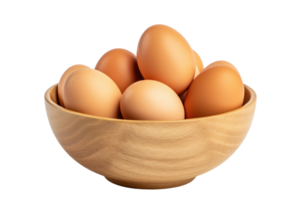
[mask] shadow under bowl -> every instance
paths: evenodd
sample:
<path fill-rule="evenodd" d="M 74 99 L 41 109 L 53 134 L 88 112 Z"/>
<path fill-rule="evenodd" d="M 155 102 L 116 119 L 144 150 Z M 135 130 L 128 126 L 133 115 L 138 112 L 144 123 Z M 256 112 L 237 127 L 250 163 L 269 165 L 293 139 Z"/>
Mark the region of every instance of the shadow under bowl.
<path fill-rule="evenodd" d="M 256 102 L 256 94 L 250 87 L 245 85 L 245 98 L 243 106 L 232 111 L 212 116 L 174 121 L 150 121 L 115 119 L 93 116 L 72 111 L 64 108 L 59 105 L 57 94 L 57 84 L 48 89 L 45 94 L 45 102 L 49 123 L 58 141 L 65 151 L 75 160 L 83 166 L 92 171 L 102 175 L 111 182 L 120 185 L 133 188 L 156 189 L 168 188 L 183 185 L 192 181 L 195 177 L 208 171 L 216 167 L 222 163 L 232 155 L 240 145 L 244 139 L 250 127 L 254 115 Z"/>

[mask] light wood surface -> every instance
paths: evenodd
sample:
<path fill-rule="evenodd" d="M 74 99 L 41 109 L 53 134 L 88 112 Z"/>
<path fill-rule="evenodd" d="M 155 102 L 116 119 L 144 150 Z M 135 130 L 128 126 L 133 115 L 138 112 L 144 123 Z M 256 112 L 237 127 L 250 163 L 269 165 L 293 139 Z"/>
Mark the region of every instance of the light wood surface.
<path fill-rule="evenodd" d="M 64 149 L 72 158 L 85 167 L 95 172 L 104 176 L 110 181 L 116 184 L 129 187 L 155 189 L 173 187 L 182 185 L 192 181 L 195 177 L 208 171 L 216 167 L 222 163 L 233 154 L 243 141 L 250 127 L 254 115 L 256 100 L 256 94 L 251 88 L 245 85 L 245 101 L 243 106 L 235 110 L 225 113 L 213 116 L 191 119 L 175 121 L 140 121 L 104 118 L 87 115 L 68 110 L 58 105 L 57 94 L 57 85 L 54 85 L 45 92 L 45 102 L 48 118 L 52 129 L 58 141 Z"/>

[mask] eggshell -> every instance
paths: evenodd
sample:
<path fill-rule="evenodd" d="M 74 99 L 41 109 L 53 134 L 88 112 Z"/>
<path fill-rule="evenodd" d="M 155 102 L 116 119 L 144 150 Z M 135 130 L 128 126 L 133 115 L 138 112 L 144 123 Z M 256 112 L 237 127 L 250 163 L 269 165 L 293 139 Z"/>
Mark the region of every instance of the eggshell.
<path fill-rule="evenodd" d="M 220 61 L 216 61 L 208 65 L 205 69 L 212 68 L 210 67 L 217 66 L 225 66 L 230 67 L 236 71 L 238 73 L 239 73 L 235 66 L 229 62 L 221 60 Z"/>
<path fill-rule="evenodd" d="M 217 65 L 204 69 L 196 78 L 192 83 L 187 93 L 184 103 L 186 118 L 194 118 L 207 116 L 214 115 L 230 111 L 242 106 L 244 98 L 244 86 L 241 78 L 238 72 L 231 67 L 220 65 Z"/>
<path fill-rule="evenodd" d="M 64 107 L 64 103 L 63 90 L 64 85 L 66 80 L 71 73 L 79 69 L 88 68 L 87 66 L 83 65 L 76 65 L 69 67 L 64 73 L 61 78 L 58 84 L 58 94 L 59 102 L 62 107 Z"/>
<path fill-rule="evenodd" d="M 195 65 L 195 73 L 193 81 L 200 73 L 199 70 L 200 68 L 202 72 L 203 68 L 203 66 L 202 62 L 200 58 L 197 53 L 194 51 L 194 56 L 195 54 L 196 55 L 198 56 L 197 60 L 196 57 L 196 56 L 195 57 L 195 58 L 197 65 L 196 67 Z M 180 98 L 182 102 L 184 102 L 187 92 L 189 88 L 187 88 L 184 92 L 179 95 Z M 199 66 L 201 67 L 198 67 Z"/>
<path fill-rule="evenodd" d="M 113 49 L 104 54 L 100 59 L 97 64 L 95 68 L 95 69 L 100 71 L 104 73 L 110 77 L 118 86 L 122 93 L 123 93 L 128 86 L 137 81 L 143 79 L 142 75 L 140 74 L 135 55 L 129 51 L 124 49 Z"/>
<path fill-rule="evenodd" d="M 142 35 L 139 41 L 137 52 L 137 60 L 140 71 L 143 77 L 147 79 L 159 81 L 167 85 L 173 89 L 177 94 L 180 94 L 186 90 L 192 81 L 195 74 L 195 65 L 196 65 L 194 56 L 193 51 L 188 43 L 184 37 L 179 33 L 175 30 L 167 26 L 163 25 L 155 25 L 148 28 Z"/>
<path fill-rule="evenodd" d="M 193 50 L 194 55 L 197 68 L 199 73 L 204 69 L 202 61 L 200 57 L 197 53 L 198 52 L 196 52 Z M 196 74 L 195 76 L 197 76 Z"/>
<path fill-rule="evenodd" d="M 103 73 L 96 70 L 90 69 L 79 69 L 70 74 L 65 83 L 63 94 L 65 102 L 65 108 L 82 113 L 103 117 L 114 118 L 120 118 L 120 114 L 119 105 L 121 96 L 121 92 L 116 84 L 108 76 Z"/>
<path fill-rule="evenodd" d="M 180 98 L 182 102 L 184 102 L 187 92 L 189 88 L 187 88 L 183 93 L 179 95 Z M 199 75 L 199 71 L 197 65 L 195 68 L 195 72 L 194 79 Z"/>
<path fill-rule="evenodd" d="M 152 80 L 143 80 L 135 83 L 128 87 L 123 94 L 120 105 L 121 109 L 122 115 L 124 119 L 143 120 L 181 120 L 185 117 L 183 104 L 181 102 L 178 96 L 171 88 L 164 84 L 160 82 Z"/>

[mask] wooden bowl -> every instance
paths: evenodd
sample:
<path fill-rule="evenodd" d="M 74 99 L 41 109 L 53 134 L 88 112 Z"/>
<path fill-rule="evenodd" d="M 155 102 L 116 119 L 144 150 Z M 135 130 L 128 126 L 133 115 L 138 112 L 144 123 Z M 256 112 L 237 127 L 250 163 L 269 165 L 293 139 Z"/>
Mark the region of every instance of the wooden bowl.
<path fill-rule="evenodd" d="M 251 88 L 245 85 L 245 100 L 243 106 L 235 110 L 222 114 L 206 117 L 174 121 L 144 121 L 134 120 L 114 119 L 92 116 L 68 110 L 60 106 L 57 97 L 57 84 L 46 90 L 45 97 L 46 110 L 51 127 L 58 141 L 66 152 L 75 160 L 82 165 L 92 171 L 102 175 L 109 181 L 119 185 L 135 188 L 153 189 L 168 188 L 183 185 L 192 181 L 195 177 L 208 171 L 216 167 L 222 163 L 233 154 L 243 141 L 250 127 L 254 114 L 256 102 L 256 94 Z"/>

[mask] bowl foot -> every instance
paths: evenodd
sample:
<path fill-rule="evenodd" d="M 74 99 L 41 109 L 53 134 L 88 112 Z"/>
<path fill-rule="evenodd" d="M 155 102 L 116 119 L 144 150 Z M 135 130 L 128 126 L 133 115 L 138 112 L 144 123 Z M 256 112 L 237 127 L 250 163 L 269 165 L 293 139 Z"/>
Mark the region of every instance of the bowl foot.
<path fill-rule="evenodd" d="M 189 179 L 180 181 L 169 182 L 153 183 L 135 182 L 131 182 L 114 179 L 106 177 L 105 177 L 107 180 L 117 185 L 118 185 L 131 188 L 144 189 L 162 189 L 176 187 L 184 185 L 194 180 L 194 178 Z"/>

